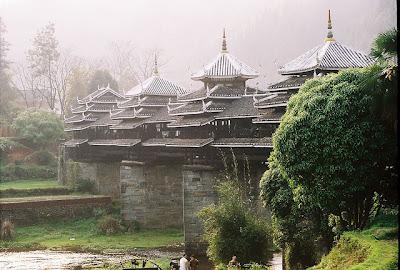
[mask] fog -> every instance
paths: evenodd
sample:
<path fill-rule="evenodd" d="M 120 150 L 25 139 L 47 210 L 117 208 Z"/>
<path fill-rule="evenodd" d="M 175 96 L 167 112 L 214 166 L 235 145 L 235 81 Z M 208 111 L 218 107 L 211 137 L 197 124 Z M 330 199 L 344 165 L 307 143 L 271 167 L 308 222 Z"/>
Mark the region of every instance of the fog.
<path fill-rule="evenodd" d="M 9 59 L 15 62 L 24 60 L 26 51 L 31 47 L 33 35 L 48 22 L 54 22 L 60 47 L 68 48 L 75 54 L 88 59 L 97 59 L 107 55 L 111 42 L 121 42 L 130 41 L 139 49 L 157 49 L 168 63 L 160 68 L 161 75 L 187 88 L 197 88 L 197 83 L 190 81 L 190 74 L 209 62 L 220 51 L 222 30 L 226 27 L 228 51 L 260 72 L 259 82 L 261 87 L 280 79 L 276 71 L 277 66 L 281 65 L 309 49 L 323 42 L 327 31 L 327 10 L 332 9 L 333 34 L 337 41 L 354 48 L 368 53 L 372 41 L 377 34 L 396 25 L 397 8 L 395 0 L 267 0 L 218 1 L 214 0 L 191 1 L 185 0 L 135 0 L 84 0 L 0 0 L 0 14 L 8 30 L 6 38 L 10 44 Z"/>

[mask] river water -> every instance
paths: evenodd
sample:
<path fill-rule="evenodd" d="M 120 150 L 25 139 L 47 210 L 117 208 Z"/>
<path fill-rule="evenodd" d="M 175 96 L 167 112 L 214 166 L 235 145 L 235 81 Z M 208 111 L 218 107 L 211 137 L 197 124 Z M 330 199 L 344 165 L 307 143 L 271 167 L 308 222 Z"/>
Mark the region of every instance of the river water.
<path fill-rule="evenodd" d="M 115 264 L 129 259 L 133 257 L 133 255 L 121 254 L 102 254 L 78 253 L 57 251 L 42 250 L 38 251 L 18 252 L 0 252 L 0 270 L 45 270 L 73 269 L 81 265 L 83 269 L 87 268 L 92 269 L 101 269 L 101 265 L 107 262 Z M 143 254 L 138 253 L 137 256 L 164 257 L 179 257 L 180 254 L 175 252 L 153 251 L 146 251 L 146 254 L 142 253 Z M 282 259 L 281 255 L 277 253 L 270 262 L 273 270 L 282 270 L 282 266 L 281 263 Z"/>

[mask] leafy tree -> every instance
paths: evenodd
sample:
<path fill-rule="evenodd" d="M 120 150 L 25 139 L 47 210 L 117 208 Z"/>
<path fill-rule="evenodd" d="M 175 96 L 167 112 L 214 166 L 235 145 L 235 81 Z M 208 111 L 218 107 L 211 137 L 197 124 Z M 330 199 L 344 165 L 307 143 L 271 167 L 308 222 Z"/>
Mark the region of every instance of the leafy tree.
<path fill-rule="evenodd" d="M 63 123 L 56 114 L 50 112 L 40 111 L 24 111 L 19 114 L 13 122 L 13 127 L 17 132 L 20 137 L 28 141 L 32 146 L 37 148 L 44 149 L 48 146 L 55 145 L 62 137 L 64 132 L 63 129 Z"/>
<path fill-rule="evenodd" d="M 8 49 L 9 44 L 5 39 L 6 28 L 0 16 L 0 118 L 9 118 L 10 112 L 12 108 L 12 104 L 11 102 L 15 97 L 15 92 L 11 84 L 11 80 L 10 75 L 8 71 L 9 66 L 9 62 L 7 61 L 6 56 Z"/>
<path fill-rule="evenodd" d="M 287 111 L 273 137 L 274 153 L 280 169 L 290 180 L 292 187 L 295 191 L 295 202 L 309 204 L 315 209 L 319 209 L 326 214 L 334 214 L 340 216 L 345 212 L 348 225 L 354 228 L 363 228 L 367 223 L 374 201 L 375 192 L 379 192 L 381 180 L 388 177 L 387 168 L 388 162 L 393 156 L 393 141 L 389 140 L 379 114 L 376 113 L 376 98 L 377 92 L 382 92 L 381 84 L 377 82 L 372 88 L 369 84 L 370 77 L 375 74 L 378 67 L 374 66 L 370 68 L 348 70 L 307 82 L 289 102 Z"/>
<path fill-rule="evenodd" d="M 57 90 L 56 92 L 55 78 L 54 71 L 58 61 L 60 54 L 58 50 L 58 42 L 55 36 L 55 27 L 54 23 L 50 23 L 39 31 L 34 38 L 33 42 L 33 46 L 28 52 L 28 61 L 30 65 L 34 72 L 35 76 L 40 78 L 42 83 L 40 88 L 39 88 L 42 95 L 46 101 L 48 105 L 51 110 L 55 110 L 56 106 Z"/>
<path fill-rule="evenodd" d="M 287 178 L 281 174 L 274 153 L 269 158 L 269 168 L 264 174 L 260 182 L 261 192 L 261 197 L 268 208 L 271 209 L 274 241 L 282 250 L 284 259 L 283 263 L 287 269 L 304 269 L 317 263 L 319 258 L 327 251 L 327 247 L 329 247 L 332 239 L 332 235 L 329 228 L 325 224 L 321 224 L 322 213 L 311 208 L 307 205 L 298 205 L 294 199 L 294 192 Z"/>
<path fill-rule="evenodd" d="M 108 70 L 96 70 L 92 76 L 92 77 L 89 83 L 89 87 L 88 91 L 89 93 L 93 92 L 99 88 L 108 86 L 112 89 L 117 91 L 119 88 L 118 89 L 118 84 L 114 78 L 112 76 Z"/>
<path fill-rule="evenodd" d="M 379 60 L 386 60 L 394 57 L 397 56 L 397 29 L 393 28 L 393 29 L 387 31 L 379 34 L 376 39 L 375 39 L 371 49 L 371 56 Z"/>
<path fill-rule="evenodd" d="M 207 255 L 216 263 L 221 263 L 229 261 L 233 255 L 239 256 L 241 263 L 256 262 L 265 262 L 271 254 L 272 242 L 269 230 L 264 220 L 260 218 L 253 212 L 249 210 L 249 206 L 242 197 L 239 185 L 233 181 L 225 181 L 217 184 L 218 203 L 204 208 L 199 212 L 199 216 L 203 223 L 204 227 L 204 237 L 208 243 Z"/>

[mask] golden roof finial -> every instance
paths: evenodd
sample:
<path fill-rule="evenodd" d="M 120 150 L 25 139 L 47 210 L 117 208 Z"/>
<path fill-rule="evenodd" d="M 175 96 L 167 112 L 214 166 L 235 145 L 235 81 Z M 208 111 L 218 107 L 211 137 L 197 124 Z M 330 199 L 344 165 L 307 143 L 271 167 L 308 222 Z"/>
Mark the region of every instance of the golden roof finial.
<path fill-rule="evenodd" d="M 224 53 L 228 52 L 227 50 L 226 39 L 225 28 L 223 29 L 223 33 L 222 48 L 222 52 Z"/>
<path fill-rule="evenodd" d="M 157 53 L 155 53 L 154 64 L 154 66 L 153 75 L 158 76 L 159 74 L 158 70 L 157 57 Z"/>
<path fill-rule="evenodd" d="M 326 43 L 328 41 L 335 41 L 335 39 L 333 38 L 332 27 L 331 17 L 330 8 L 328 11 L 328 30 L 327 37 L 325 39 Z"/>

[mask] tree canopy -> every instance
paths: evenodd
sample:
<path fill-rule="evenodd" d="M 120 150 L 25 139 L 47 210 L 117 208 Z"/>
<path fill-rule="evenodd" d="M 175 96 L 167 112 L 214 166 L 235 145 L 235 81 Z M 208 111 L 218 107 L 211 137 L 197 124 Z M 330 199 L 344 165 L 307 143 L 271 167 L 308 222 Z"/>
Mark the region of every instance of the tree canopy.
<path fill-rule="evenodd" d="M 57 143 L 57 140 L 61 139 L 64 133 L 63 127 L 63 123 L 55 113 L 42 111 L 23 111 L 14 119 L 13 124 L 14 129 L 15 129 L 20 137 L 26 140 L 38 148 L 44 148 L 48 145 L 53 145 Z"/>
<path fill-rule="evenodd" d="M 92 77 L 89 83 L 89 87 L 88 91 L 89 93 L 93 92 L 99 88 L 108 86 L 112 89 L 117 91 L 119 89 L 117 81 L 114 79 L 108 70 L 96 70 L 92 76 Z"/>

